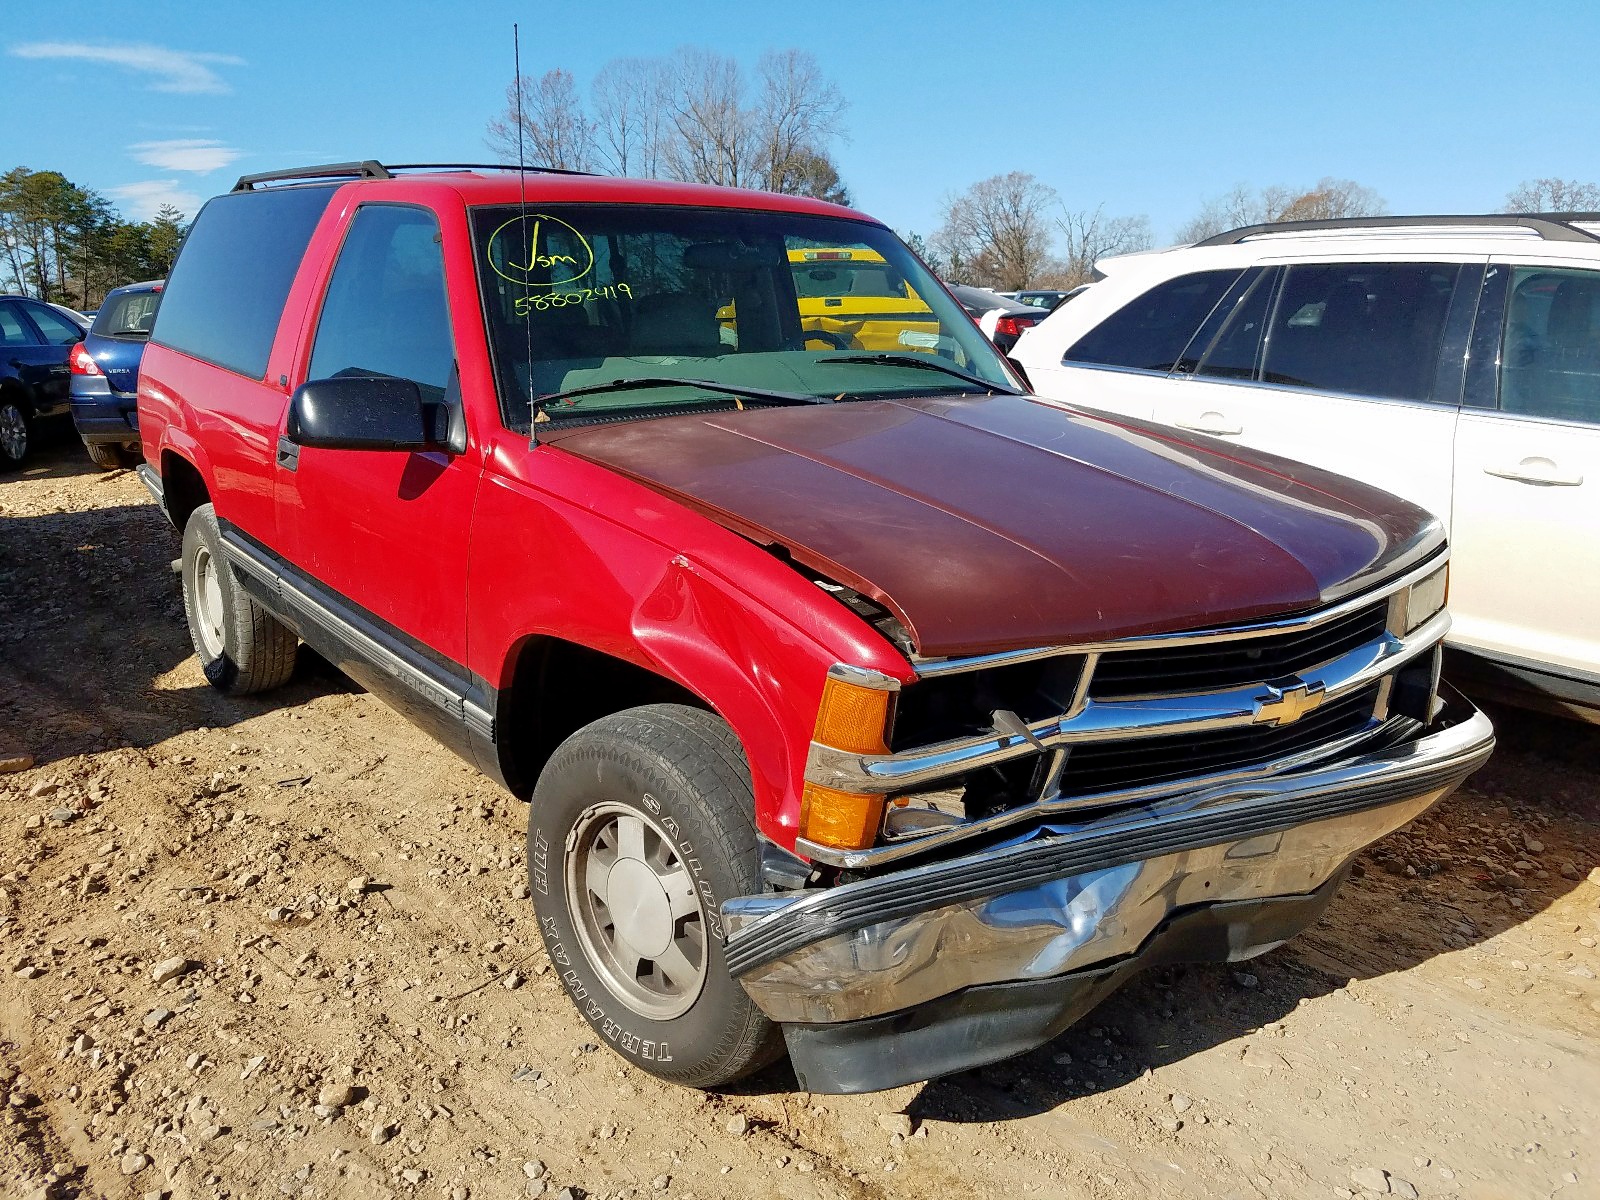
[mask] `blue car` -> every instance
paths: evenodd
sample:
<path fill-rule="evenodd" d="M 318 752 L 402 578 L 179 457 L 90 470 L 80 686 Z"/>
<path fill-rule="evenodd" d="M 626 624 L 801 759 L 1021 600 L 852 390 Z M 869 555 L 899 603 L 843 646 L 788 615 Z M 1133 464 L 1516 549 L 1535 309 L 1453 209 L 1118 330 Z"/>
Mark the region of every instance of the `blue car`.
<path fill-rule="evenodd" d="M 84 341 L 74 348 L 70 362 L 70 407 L 74 424 L 93 462 L 106 470 L 129 466 L 136 462 L 140 449 L 136 400 L 138 369 L 156 317 L 164 282 L 158 280 L 126 285 L 107 294 Z"/>
<path fill-rule="evenodd" d="M 0 470 L 20 467 L 29 454 L 35 423 L 66 415 L 68 407 L 68 360 L 75 345 L 85 334 L 85 327 L 68 311 L 21 295 L 0 295 Z"/>

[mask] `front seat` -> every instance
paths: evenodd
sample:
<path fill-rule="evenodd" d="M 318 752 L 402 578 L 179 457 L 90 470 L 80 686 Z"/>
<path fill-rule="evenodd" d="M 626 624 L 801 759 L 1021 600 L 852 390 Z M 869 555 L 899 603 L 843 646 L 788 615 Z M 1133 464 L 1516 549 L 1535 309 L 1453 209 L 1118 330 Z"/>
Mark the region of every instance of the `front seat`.
<path fill-rule="evenodd" d="M 630 335 L 630 351 L 633 356 L 653 356 L 710 357 L 720 355 L 724 350 L 714 308 L 709 301 L 686 293 L 662 293 L 643 297 L 635 304 Z"/>

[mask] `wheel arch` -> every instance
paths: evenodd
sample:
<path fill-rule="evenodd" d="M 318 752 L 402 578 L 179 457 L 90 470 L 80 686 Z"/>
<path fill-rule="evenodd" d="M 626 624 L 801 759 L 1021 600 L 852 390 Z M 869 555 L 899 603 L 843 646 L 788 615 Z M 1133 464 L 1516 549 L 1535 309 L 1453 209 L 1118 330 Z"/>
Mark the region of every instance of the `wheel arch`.
<path fill-rule="evenodd" d="M 169 519 L 180 532 L 184 529 L 189 518 L 196 509 L 212 500 L 210 488 L 202 471 L 189 456 L 167 445 L 160 452 L 160 472 L 162 484 L 162 504 Z"/>
<path fill-rule="evenodd" d="M 732 728 L 750 771 L 757 827 L 771 840 L 792 848 L 798 825 L 800 781 L 826 673 L 837 657 L 770 608 L 736 595 L 721 581 L 675 561 L 634 605 L 626 632 L 587 630 L 580 643 L 557 636 L 524 636 L 508 652 L 496 716 L 496 750 L 502 777 L 519 795 L 528 795 L 547 756 L 563 738 L 590 721 L 645 703 L 679 702 L 714 712 Z M 536 721 L 564 705 L 574 686 L 591 706 L 583 714 L 567 712 L 540 728 Z M 595 648 L 609 644 L 629 651 L 628 657 Z"/>

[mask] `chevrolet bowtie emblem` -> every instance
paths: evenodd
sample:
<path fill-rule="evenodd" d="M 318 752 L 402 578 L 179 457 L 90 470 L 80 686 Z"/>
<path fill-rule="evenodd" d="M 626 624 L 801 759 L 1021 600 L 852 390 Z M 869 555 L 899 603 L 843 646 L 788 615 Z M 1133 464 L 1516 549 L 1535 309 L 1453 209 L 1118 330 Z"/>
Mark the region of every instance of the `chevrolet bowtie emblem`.
<path fill-rule="evenodd" d="M 1298 681 L 1286 688 L 1267 684 L 1267 695 L 1256 698 L 1253 722 L 1277 725 L 1286 725 L 1294 722 L 1321 705 L 1325 697 L 1324 686 L 1320 683 L 1310 685 Z"/>

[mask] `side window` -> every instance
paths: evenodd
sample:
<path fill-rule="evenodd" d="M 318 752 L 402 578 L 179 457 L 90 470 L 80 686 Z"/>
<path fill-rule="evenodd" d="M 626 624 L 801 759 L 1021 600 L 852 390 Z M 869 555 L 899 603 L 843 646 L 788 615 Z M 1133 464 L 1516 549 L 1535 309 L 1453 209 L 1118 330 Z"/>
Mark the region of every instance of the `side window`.
<path fill-rule="evenodd" d="M 308 374 L 310 380 L 346 375 L 382 375 L 411 380 L 443 396 L 455 361 L 448 312 L 440 231 L 434 215 L 424 210 L 402 206 L 372 205 L 358 209 L 341 248 L 322 308 Z"/>
<path fill-rule="evenodd" d="M 152 335 L 154 341 L 253 379 L 262 379 L 286 299 L 313 232 L 336 189 L 331 186 L 296 185 L 217 196 L 204 206 L 186 237 L 169 276 Z"/>
<path fill-rule="evenodd" d="M 1277 276 L 1275 271 L 1268 270 L 1258 274 L 1245 293 L 1234 301 L 1219 334 L 1207 349 L 1203 344 L 1192 348 L 1190 353 L 1203 352 L 1204 356 L 1193 372 L 1199 376 L 1237 380 L 1253 380 L 1257 378 L 1269 305 Z"/>
<path fill-rule="evenodd" d="M 1265 381 L 1333 392 L 1416 401 L 1430 400 L 1444 326 L 1460 267 L 1453 264 L 1305 264 L 1289 267 L 1268 331 L 1263 372 Z"/>
<path fill-rule="evenodd" d="M 37 338 L 23 320 L 12 304 L 0 302 L 0 346 L 11 347 L 33 346 L 38 344 Z"/>
<path fill-rule="evenodd" d="M 1499 399 L 1502 411 L 1600 424 L 1600 271 L 1518 267 L 1512 273 L 1501 363 Z"/>
<path fill-rule="evenodd" d="M 1164 372 L 1171 371 L 1195 333 L 1240 274 L 1240 270 L 1218 270 L 1187 274 L 1165 282 L 1139 296 L 1099 324 L 1067 350 L 1064 363 L 1085 363 Z"/>
<path fill-rule="evenodd" d="M 42 333 L 47 344 L 54 345 L 71 345 L 81 340 L 83 336 L 82 330 L 66 318 L 45 305 L 33 302 L 29 302 L 22 305 L 27 314 Z"/>

